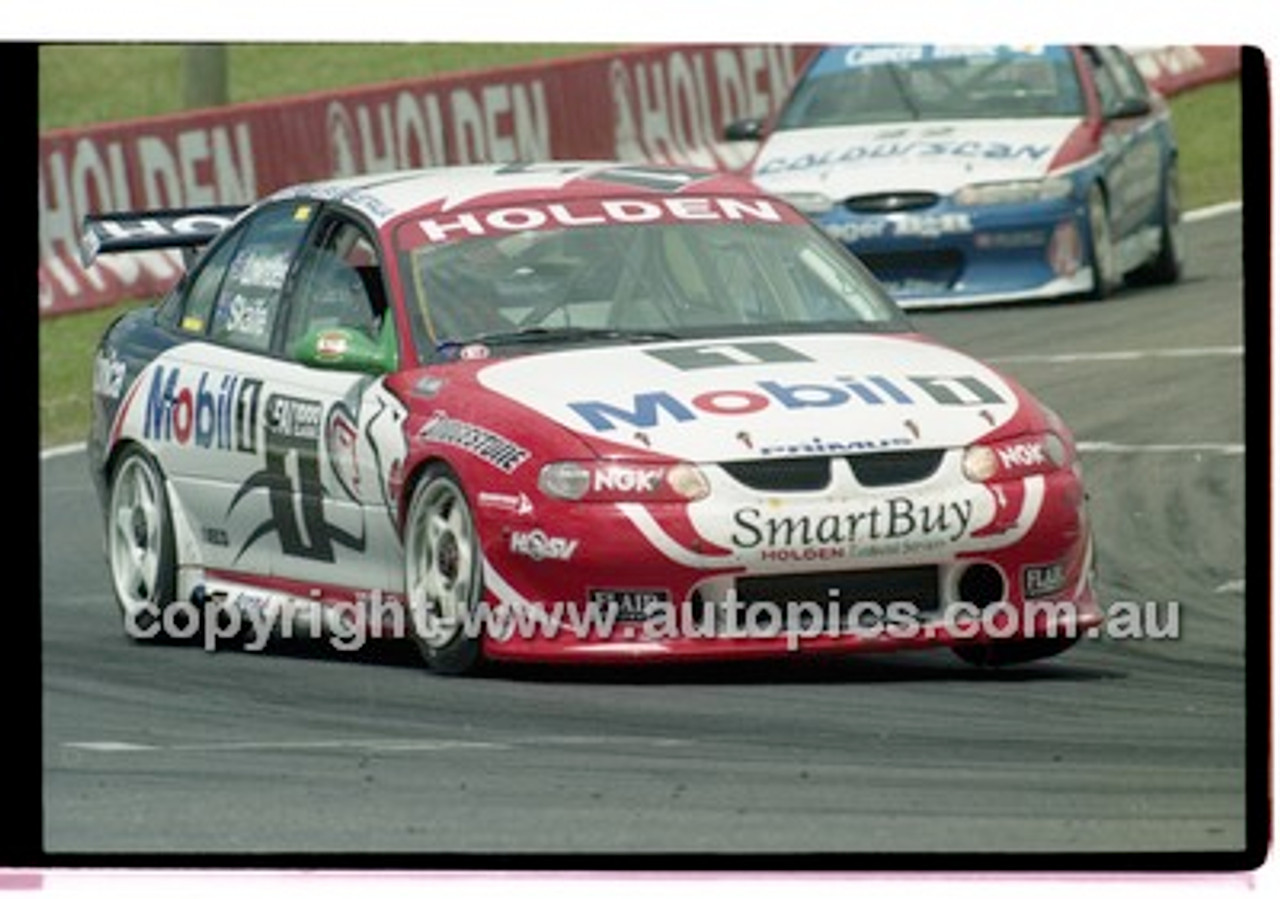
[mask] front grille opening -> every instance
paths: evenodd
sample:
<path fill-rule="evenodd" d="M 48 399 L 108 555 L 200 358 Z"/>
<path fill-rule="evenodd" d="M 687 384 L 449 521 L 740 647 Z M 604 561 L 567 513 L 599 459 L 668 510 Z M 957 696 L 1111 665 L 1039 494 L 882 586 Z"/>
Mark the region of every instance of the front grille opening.
<path fill-rule="evenodd" d="M 927 479 L 938 471 L 945 453 L 944 449 L 890 451 L 846 456 L 858 482 L 865 487 L 876 487 L 909 484 Z"/>
<path fill-rule="evenodd" d="M 804 457 L 798 458 L 752 460 L 722 463 L 722 469 L 741 484 L 755 490 L 783 492 L 814 491 L 825 489 L 831 482 L 831 460 L 827 457 Z"/>
<path fill-rule="evenodd" d="M 931 251 L 909 252 L 857 253 L 858 258 L 880 280 L 892 283 L 916 281 L 953 286 L 962 273 L 964 262 L 963 254 L 955 250 L 935 250 Z"/>
<path fill-rule="evenodd" d="M 848 197 L 843 204 L 849 211 L 857 213 L 883 213 L 916 210 L 932 206 L 939 201 L 939 195 L 931 192 L 889 192 L 883 193 L 859 195 Z"/>
<path fill-rule="evenodd" d="M 882 624 L 900 616 L 908 607 L 917 619 L 933 618 L 943 609 L 938 566 L 925 565 L 891 568 L 740 577 L 735 582 L 738 625 L 747 628 L 769 621 L 797 622 L 797 615 L 820 616 L 825 628 L 833 624 L 833 615 L 841 625 L 866 626 L 878 619 Z M 814 623 L 806 617 L 804 626 L 809 627 Z M 889 609 L 894 603 L 907 605 Z"/>

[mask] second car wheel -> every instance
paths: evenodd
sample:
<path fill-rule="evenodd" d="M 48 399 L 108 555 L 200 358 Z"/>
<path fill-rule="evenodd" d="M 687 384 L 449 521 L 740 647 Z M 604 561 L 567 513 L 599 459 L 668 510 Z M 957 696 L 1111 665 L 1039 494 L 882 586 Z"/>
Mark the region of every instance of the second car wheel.
<path fill-rule="evenodd" d="M 444 464 L 430 464 L 418 481 L 409 504 L 404 525 L 405 591 L 414 642 L 431 670 L 444 674 L 469 673 L 482 659 L 481 635 L 477 629 L 479 604 L 484 602 L 480 547 L 473 517 L 463 490 L 455 475 Z"/>
<path fill-rule="evenodd" d="M 1094 283 L 1089 295 L 1093 299 L 1103 299 L 1111 295 L 1119 286 L 1122 280 L 1110 223 L 1109 210 L 1105 196 L 1100 186 L 1094 183 L 1089 192 L 1087 210 L 1091 264 Z"/>
<path fill-rule="evenodd" d="M 1180 190 L 1177 169 L 1173 166 L 1166 172 L 1161 209 L 1160 241 L 1158 253 L 1152 261 L 1134 273 L 1134 281 L 1139 284 L 1164 285 L 1175 283 L 1181 279 L 1185 254 L 1185 239 L 1182 231 Z"/>

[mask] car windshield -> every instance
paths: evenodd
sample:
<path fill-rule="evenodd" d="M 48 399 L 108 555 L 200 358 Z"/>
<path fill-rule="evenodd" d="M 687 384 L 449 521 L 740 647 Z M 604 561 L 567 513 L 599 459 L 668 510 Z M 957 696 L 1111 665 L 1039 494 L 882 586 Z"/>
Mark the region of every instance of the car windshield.
<path fill-rule="evenodd" d="M 1073 59 L 1067 48 L 955 47 L 907 45 L 859 45 L 829 48 L 817 58 L 779 116 L 777 130 L 818 127 L 977 118 L 1027 118 L 1083 115 L 1084 104 Z"/>
<path fill-rule="evenodd" d="M 571 342 L 657 340 L 699 336 L 811 330 L 911 330 L 902 313 L 858 262 L 796 213 L 770 200 L 759 206 L 785 214 L 785 221 L 653 220 L 644 210 L 658 202 L 621 200 L 612 209 L 626 215 L 592 214 L 559 204 L 473 212 L 451 220 L 431 219 L 403 223 L 398 238 L 413 338 L 421 362 L 456 354 L 467 346 L 538 348 Z M 698 205 L 683 197 L 685 210 L 702 211 L 704 219 L 715 219 L 713 199 Z M 557 219 L 567 227 L 546 227 Z"/>

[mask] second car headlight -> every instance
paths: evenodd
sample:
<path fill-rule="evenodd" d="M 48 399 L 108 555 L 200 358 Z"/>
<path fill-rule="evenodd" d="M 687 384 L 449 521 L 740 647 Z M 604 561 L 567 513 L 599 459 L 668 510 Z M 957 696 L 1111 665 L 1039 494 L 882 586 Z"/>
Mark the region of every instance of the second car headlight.
<path fill-rule="evenodd" d="M 953 199 L 957 205 L 973 206 L 1054 201 L 1069 197 L 1073 190 L 1073 184 L 1069 178 L 1056 177 L 1044 179 L 990 182 L 968 185 L 955 192 Z"/>
<path fill-rule="evenodd" d="M 784 192 L 778 194 L 779 198 L 789 203 L 804 215 L 813 216 L 821 215 L 831 211 L 834 206 L 834 201 L 826 195 L 818 192 Z"/>

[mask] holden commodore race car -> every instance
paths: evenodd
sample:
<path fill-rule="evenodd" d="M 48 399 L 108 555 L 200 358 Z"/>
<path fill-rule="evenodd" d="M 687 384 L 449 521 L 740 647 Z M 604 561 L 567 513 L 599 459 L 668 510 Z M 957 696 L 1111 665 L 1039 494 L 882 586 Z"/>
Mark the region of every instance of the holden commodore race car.
<path fill-rule="evenodd" d="M 1059 417 L 1002 374 L 917 332 L 856 259 L 792 207 L 730 173 L 605 163 L 558 162 L 379 174 L 287 188 L 248 207 L 108 214 L 86 220 L 85 254 L 165 247 L 190 250 L 189 270 L 161 303 L 120 316 L 97 347 L 89 460 L 102 503 L 111 582 L 130 635 L 149 639 L 178 607 L 282 624 L 321 608 L 328 627 L 354 625 L 414 642 L 431 669 L 459 674 L 488 659 L 559 662 L 724 659 L 949 646 L 972 663 L 1001 664 L 1059 653 L 1101 620 L 1081 470 L 1070 433 Z"/>
<path fill-rule="evenodd" d="M 747 170 L 760 186 L 791 201 L 857 254 L 902 306 L 916 307 L 1070 296 L 1105 297 L 1128 280 L 1154 284 L 1178 281 L 1183 265 L 1177 146 L 1166 102 L 1148 85 L 1124 50 L 1113 46 L 993 46 L 855 45 L 826 47 L 815 55 L 773 121 L 745 120 L 729 125 L 729 138 L 762 141 Z"/>

